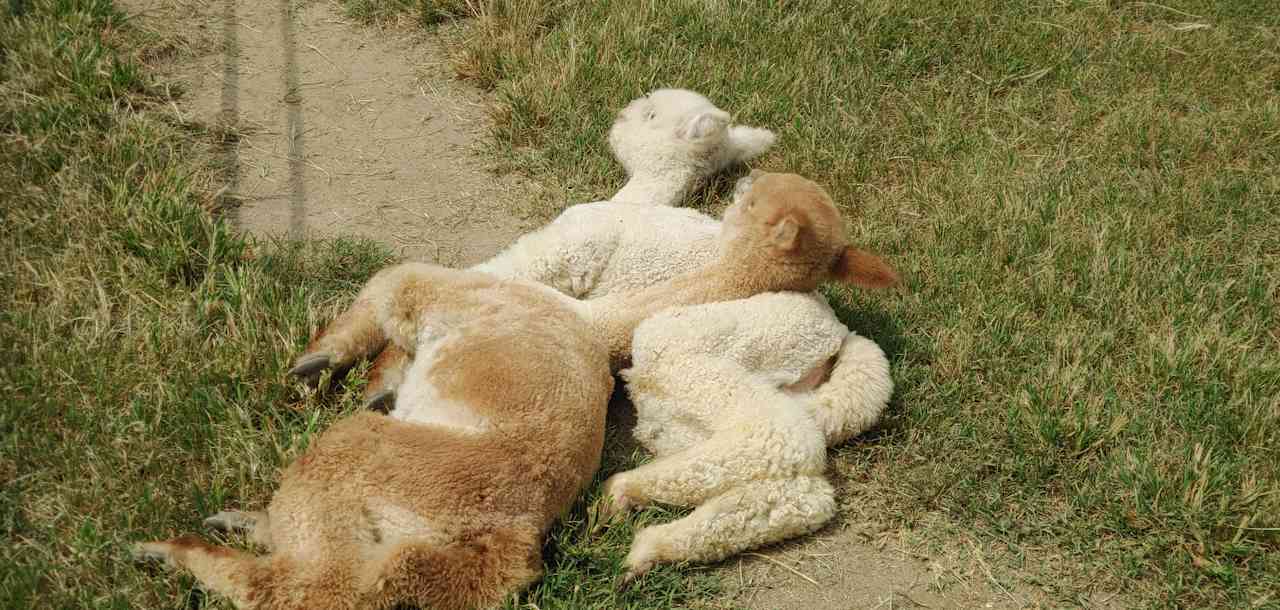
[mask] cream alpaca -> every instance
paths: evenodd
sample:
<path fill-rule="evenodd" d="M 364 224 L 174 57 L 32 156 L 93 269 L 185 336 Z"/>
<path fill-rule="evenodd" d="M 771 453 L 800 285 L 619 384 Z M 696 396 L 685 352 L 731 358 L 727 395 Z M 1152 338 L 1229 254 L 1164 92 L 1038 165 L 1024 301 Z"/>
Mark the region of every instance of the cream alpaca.
<path fill-rule="evenodd" d="M 858 410 L 859 405 L 885 405 L 892 392 L 887 362 L 877 345 L 845 330 L 825 303 L 810 293 L 768 293 L 737 301 L 668 309 L 640 324 L 633 341 L 633 366 L 622 373 L 637 411 L 636 438 L 656 455 L 652 463 L 613 476 L 605 483 L 605 510 L 615 515 L 652 502 L 698 507 L 691 515 L 670 524 L 649 527 L 637 533 L 627 560 L 627 580 L 644 573 L 659 561 L 715 561 L 749 548 L 778 541 L 815 530 L 835 515 L 834 491 L 824 478 L 826 447 L 872 425 L 880 410 Z M 807 181 L 764 175 L 742 195 L 724 219 L 727 227 L 743 221 L 742 216 L 762 206 L 757 200 L 800 199 L 828 200 L 824 191 Z M 849 250 L 843 263 L 860 270 L 861 284 L 876 284 L 893 273 L 870 254 Z M 838 352 L 830 380 L 818 385 L 821 376 L 795 365 Z M 791 394 L 784 388 L 797 384 L 818 389 Z"/>
<path fill-rule="evenodd" d="M 627 171 L 630 180 L 608 201 L 572 205 L 550 224 L 526 235 L 491 260 L 471 268 L 503 277 L 526 279 L 549 285 L 575 298 L 589 298 L 622 289 L 644 288 L 697 268 L 714 258 L 719 222 L 695 211 L 671 207 L 702 181 L 731 164 L 751 159 L 769 149 L 775 138 L 768 130 L 729 124 L 729 115 L 700 95 L 687 90 L 663 89 L 632 102 L 619 113 L 609 135 L 611 150 Z"/>
<path fill-rule="evenodd" d="M 612 384 L 609 359 L 620 360 L 631 351 L 631 338 L 639 321 L 669 306 L 743 298 L 772 290 L 812 290 L 823 280 L 858 278 L 855 251 L 846 246 L 838 211 L 826 201 L 762 189 L 725 229 L 719 257 L 698 270 L 642 291 L 614 294 L 585 304 L 538 285 L 424 264 L 400 265 L 376 274 L 349 309 L 315 339 L 292 372 L 306 376 L 374 354 L 389 341 L 414 357 L 391 417 L 364 412 L 335 423 L 283 472 L 280 486 L 265 513 L 222 512 L 207 521 L 212 526 L 248 529 L 253 539 L 269 547 L 270 555 L 254 556 L 189 537 L 142 544 L 137 554 L 191 571 L 203 584 L 244 608 L 388 608 L 405 602 L 436 608 L 466 608 L 490 605 L 535 580 L 541 572 L 540 551 L 544 535 L 598 468 L 606 405 Z M 781 176 L 761 184 L 789 184 L 799 177 Z"/>

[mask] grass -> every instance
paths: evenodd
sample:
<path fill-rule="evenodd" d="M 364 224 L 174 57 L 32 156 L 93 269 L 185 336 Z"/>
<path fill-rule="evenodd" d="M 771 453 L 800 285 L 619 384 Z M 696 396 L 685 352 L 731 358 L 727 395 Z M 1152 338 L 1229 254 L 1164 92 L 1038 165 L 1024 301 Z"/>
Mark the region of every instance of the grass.
<path fill-rule="evenodd" d="M 226 139 L 236 136 L 224 126 L 181 123 L 170 110 L 175 89 L 152 81 L 139 60 L 191 52 L 182 36 L 138 30 L 106 0 L 32 0 L 9 3 L 0 16 L 0 311 L 0 386 L 4 397 L 0 423 L 0 608 L 231 608 L 227 600 L 202 595 L 190 577 L 140 568 L 127 561 L 130 543 L 199 531 L 201 518 L 225 507 L 261 508 L 277 484 L 277 472 L 333 420 L 359 406 L 359 383 L 317 394 L 290 383 L 283 373 L 317 325 L 332 318 L 371 273 L 390 261 L 386 250 L 372 243 L 345 240 L 269 243 L 239 235 L 228 225 L 214 196 L 226 179 L 220 161 Z M 682 607 L 713 595 L 715 579 L 702 572 L 659 571 L 639 587 L 620 593 L 612 587 L 633 532 L 631 526 L 670 516 L 653 510 L 632 524 L 592 536 L 594 522 L 582 501 L 547 545 L 548 577 L 521 600 L 545 608 Z M 612 470 L 635 459 L 617 447 L 607 456 Z"/>
<path fill-rule="evenodd" d="M 275 482 L 275 467 L 299 451 L 314 432 L 355 403 L 343 394 L 321 402 L 285 382 L 281 371 L 315 324 L 388 258 L 373 244 L 340 241 L 285 245 L 249 242 L 209 211 L 219 179 L 213 131 L 172 120 L 165 91 L 152 85 L 131 56 L 159 51 L 131 30 L 109 2 L 98 0 L 35 0 L 11 3 L 0 15 L 0 236 L 0 348 L 3 409 L 0 413 L 0 512 L 4 540 L 0 555 L 0 607 L 65 608 L 191 607 L 191 579 L 146 573 L 126 562 L 128 543 L 197 529 L 199 516 L 223 505 L 264 501 Z"/>
<path fill-rule="evenodd" d="M 871 0 L 864 2 L 490 2 L 468 3 L 476 17 L 457 56 L 458 72 L 497 95 L 495 143 L 507 162 L 564 194 L 542 213 L 611 194 L 623 177 L 604 145 L 614 110 L 654 86 L 681 86 L 704 92 L 744 122 L 771 127 L 782 136 L 777 149 L 757 166 L 799 172 L 825 184 L 854 217 L 853 236 L 889 256 L 910 278 L 907 293 L 892 297 L 832 292 L 850 325 L 891 351 L 898 391 L 881 430 L 834 453 L 849 521 L 878 523 L 924 540 L 936 551 L 971 544 L 1060 604 L 1080 603 L 1091 590 L 1115 591 L 1151 607 L 1280 607 L 1280 418 L 1280 18 L 1271 2 L 1191 0 L 1161 2 Z M 724 195 L 723 183 L 692 204 L 716 208 Z"/>
<path fill-rule="evenodd" d="M 652 86 L 675 85 L 701 90 L 745 121 L 778 130 L 782 141 L 760 166 L 797 171 L 821 181 L 856 217 L 851 231 L 864 245 L 889 255 L 911 280 L 901 297 L 831 292 L 844 320 L 890 352 L 899 389 L 884 427 L 832 454 L 847 522 L 874 522 L 929 542 L 939 553 L 973 543 L 1002 578 L 1019 578 L 1067 606 L 1099 587 L 1153 607 L 1277 607 L 1280 584 L 1280 272 L 1280 62 L 1276 52 L 1280 18 L 1267 2 L 798 2 L 420 2 L 360 0 L 364 16 L 383 19 L 409 7 L 431 22 L 463 6 L 482 15 L 458 50 L 459 71 L 497 94 L 496 152 L 563 196 L 543 212 L 608 194 L 622 179 L 602 143 L 614 109 Z M 276 469 L 354 403 L 355 387 L 317 396 L 284 380 L 285 362 L 387 256 L 373 244 L 353 242 L 258 243 L 238 235 L 221 220 L 211 195 L 221 183 L 215 151 L 226 132 L 173 120 L 168 89 L 154 85 L 135 57 L 163 56 L 104 0 L 10 0 L 0 11 L 0 387 L 5 395 L 0 417 L 0 605 L 7 607 L 229 607 L 198 595 L 188 577 L 149 573 L 123 561 L 127 543 L 196 530 L 201 517 L 223 507 L 260 507 L 275 485 Z M 684 607 L 715 604 L 716 574 L 687 568 L 662 568 L 624 594 L 610 588 L 634 526 L 669 517 L 654 510 L 597 537 L 582 502 L 548 544 L 549 575 L 511 607 Z M 693 203 L 715 209 L 725 193 L 723 182 Z M 616 448 L 607 459 L 610 470 L 635 459 Z"/>

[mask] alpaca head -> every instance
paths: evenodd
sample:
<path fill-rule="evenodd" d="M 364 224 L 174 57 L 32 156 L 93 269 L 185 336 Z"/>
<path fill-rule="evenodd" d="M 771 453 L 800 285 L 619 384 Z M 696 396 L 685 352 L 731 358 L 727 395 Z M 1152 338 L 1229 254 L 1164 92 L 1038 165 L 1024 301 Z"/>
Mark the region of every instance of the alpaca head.
<path fill-rule="evenodd" d="M 701 94 L 681 89 L 659 89 L 633 101 L 620 111 L 610 131 L 609 142 L 612 152 L 630 176 L 683 172 L 705 177 L 734 163 L 745 161 L 762 153 L 774 143 L 774 134 L 767 130 L 730 124 L 730 115 L 717 107 Z"/>
<path fill-rule="evenodd" d="M 868 288 L 884 288 L 897 284 L 898 276 L 895 270 L 878 256 L 849 245 L 841 214 L 825 190 L 815 183 L 795 174 L 767 173 L 757 170 L 739 181 L 735 189 L 734 202 L 724 213 L 720 248 L 727 255 L 769 260 L 769 268 L 794 276 L 792 289 L 811 289 L 824 281 L 831 280 Z"/>

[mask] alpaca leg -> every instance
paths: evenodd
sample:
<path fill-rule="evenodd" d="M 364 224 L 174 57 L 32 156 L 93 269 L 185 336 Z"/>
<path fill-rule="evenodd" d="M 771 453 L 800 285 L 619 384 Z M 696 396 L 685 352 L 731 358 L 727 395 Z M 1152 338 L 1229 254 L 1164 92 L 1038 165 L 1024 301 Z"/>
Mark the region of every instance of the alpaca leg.
<path fill-rule="evenodd" d="M 208 589 L 227 597 L 239 608 L 249 608 L 266 597 L 265 592 L 260 590 L 270 573 L 268 560 L 251 556 L 230 548 L 211 545 L 193 536 L 184 536 L 163 541 L 142 543 L 134 548 L 134 557 L 139 560 L 160 561 L 172 567 L 187 570 Z"/>
<path fill-rule="evenodd" d="M 270 518 L 266 512 L 254 511 L 221 511 L 203 520 L 203 524 L 209 528 L 226 532 L 245 532 L 253 543 L 271 548 Z"/>
<path fill-rule="evenodd" d="M 376 356 L 390 341 L 411 354 L 415 346 L 418 315 L 434 295 L 433 286 L 457 280 L 459 272 L 424 263 L 407 263 L 390 267 L 375 274 L 357 296 L 353 304 L 313 339 L 290 373 L 295 376 L 316 379 L 324 370 L 346 368 L 360 358 Z"/>
<path fill-rule="evenodd" d="M 362 357 L 367 357 L 378 353 L 386 343 L 387 339 L 378 316 L 379 304 L 388 300 L 396 287 L 414 265 L 397 265 L 380 271 L 374 275 L 356 297 L 351 306 L 314 337 L 289 373 L 295 376 L 315 380 L 325 370 L 346 368 Z"/>
<path fill-rule="evenodd" d="M 698 505 L 729 490 L 763 478 L 782 478 L 806 472 L 820 472 L 825 464 L 825 448 L 817 434 L 798 434 L 782 425 L 770 426 L 767 421 L 749 431 L 722 432 L 704 442 L 669 456 L 661 457 L 635 469 L 614 475 L 604 484 L 604 495 L 609 500 L 606 516 L 613 519 L 625 511 L 655 502 L 680 506 Z"/>
<path fill-rule="evenodd" d="M 412 361 L 411 354 L 393 343 L 384 348 L 373 363 L 364 393 L 365 408 L 386 413 L 394 407 L 397 389 L 403 381 L 405 372 Z"/>
<path fill-rule="evenodd" d="M 808 392 L 797 394 L 801 404 L 811 414 L 823 433 L 829 446 L 834 446 L 862 433 L 878 422 L 893 393 L 893 385 L 889 363 L 884 353 L 876 343 L 851 332 L 845 339 L 827 379 Z"/>
<path fill-rule="evenodd" d="M 680 506 L 695 505 L 719 493 L 727 486 L 732 484 L 733 473 L 724 468 L 720 461 L 709 456 L 705 446 L 699 445 L 669 456 L 661 457 L 637 468 L 610 476 L 604 483 L 603 493 L 606 503 L 603 508 L 606 522 L 615 520 L 631 510 L 641 508 L 654 502 Z"/>
<path fill-rule="evenodd" d="M 368 605 L 378 607 L 407 602 L 439 610 L 463 609 L 495 606 L 508 595 L 523 589 L 542 576 L 541 533 L 534 527 L 508 526 L 471 530 L 445 544 L 410 540 L 403 541 L 391 548 L 371 582 L 375 583 Z"/>
<path fill-rule="evenodd" d="M 803 476 L 790 479 L 760 480 L 728 491 L 712 499 L 689 515 L 675 522 L 646 528 L 637 533 L 626 561 L 627 572 L 623 580 L 628 581 L 642 575 L 658 563 L 683 561 L 708 562 L 718 561 L 741 551 L 784 540 L 817 530 L 835 515 L 836 506 L 833 487 L 819 476 Z"/>

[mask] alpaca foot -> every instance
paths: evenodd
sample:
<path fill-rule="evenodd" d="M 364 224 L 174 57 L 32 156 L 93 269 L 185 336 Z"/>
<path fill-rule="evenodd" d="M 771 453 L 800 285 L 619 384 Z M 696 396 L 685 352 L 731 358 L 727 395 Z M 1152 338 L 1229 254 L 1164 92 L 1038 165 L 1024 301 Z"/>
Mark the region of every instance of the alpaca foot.
<path fill-rule="evenodd" d="M 663 536 L 658 526 L 643 529 L 636 534 L 630 550 L 624 563 L 626 570 L 619 583 L 620 587 L 628 586 L 648 572 L 662 560 L 663 550 L 662 540 Z"/>
<path fill-rule="evenodd" d="M 394 390 L 385 389 L 377 392 L 367 398 L 364 404 L 364 409 L 384 413 L 389 413 L 394 407 L 396 395 Z"/>
<path fill-rule="evenodd" d="M 167 562 L 171 550 L 168 544 L 163 542 L 147 542 L 134 544 L 130 549 L 130 557 L 135 563 L 150 564 Z"/>
<path fill-rule="evenodd" d="M 629 588 L 639 580 L 652 568 L 654 564 L 650 564 L 645 566 L 638 566 L 633 568 L 629 567 L 621 576 L 617 578 L 614 584 L 614 588 L 619 591 L 623 591 Z"/>
<path fill-rule="evenodd" d="M 320 352 L 322 353 L 305 354 L 296 361 L 294 367 L 287 371 L 289 375 L 310 382 L 318 381 L 322 373 L 331 367 L 332 358 L 331 354 Z"/>
<path fill-rule="evenodd" d="M 638 507 L 638 503 L 633 500 L 627 493 L 627 486 L 628 482 L 624 474 L 615 474 L 604 483 L 602 497 L 599 505 L 600 527 L 614 524 L 624 519 L 631 510 Z"/>
<path fill-rule="evenodd" d="M 207 528 L 219 531 L 228 532 L 233 532 L 253 529 L 256 526 L 257 520 L 254 516 L 240 511 L 221 511 L 203 520 L 203 525 Z"/>

